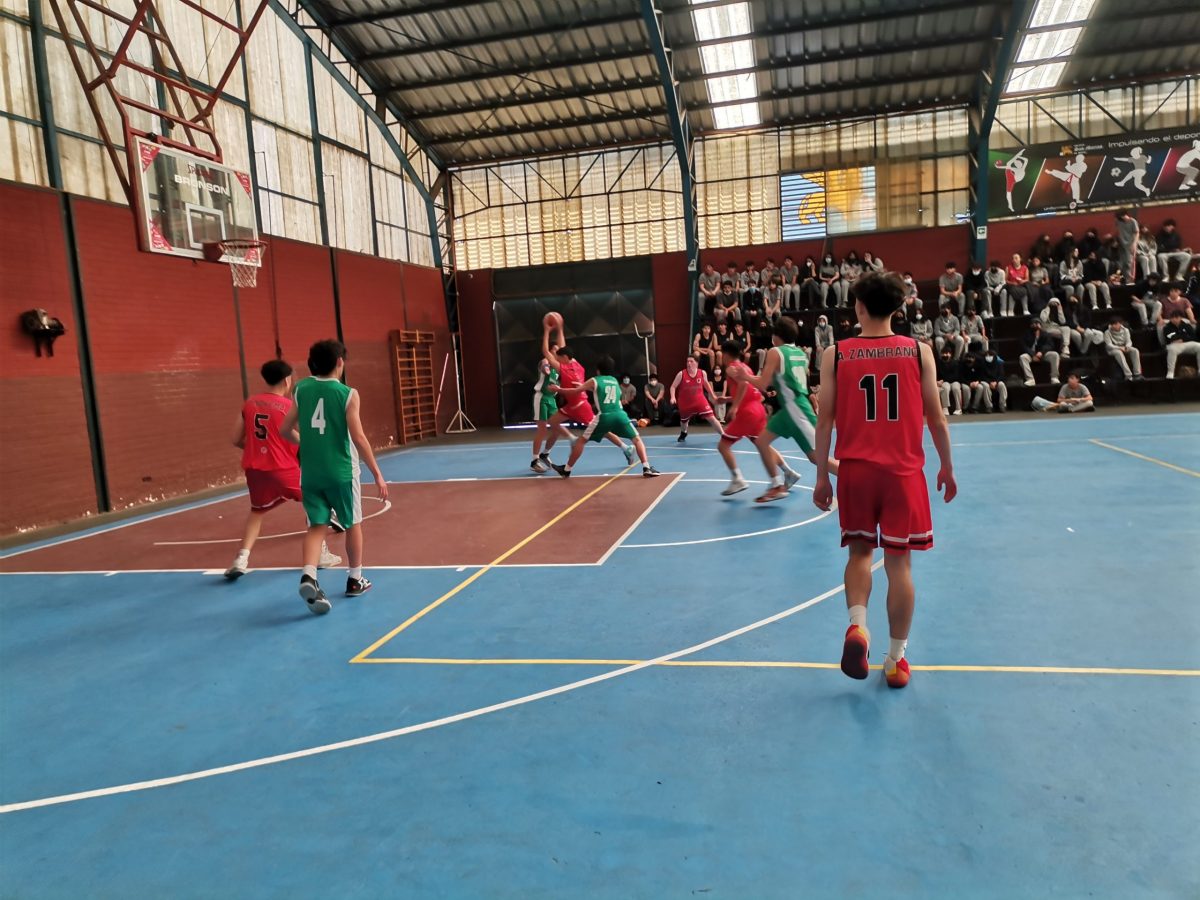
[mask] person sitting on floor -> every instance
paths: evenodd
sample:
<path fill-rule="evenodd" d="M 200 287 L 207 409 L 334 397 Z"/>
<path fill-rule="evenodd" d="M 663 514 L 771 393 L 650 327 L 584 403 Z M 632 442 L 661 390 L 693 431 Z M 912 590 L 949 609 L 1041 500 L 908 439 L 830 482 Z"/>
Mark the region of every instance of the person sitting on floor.
<path fill-rule="evenodd" d="M 1093 398 L 1087 387 L 1083 385 L 1077 373 L 1071 373 L 1068 377 L 1066 384 L 1062 385 L 1059 392 L 1057 402 L 1052 402 L 1040 397 L 1034 397 L 1031 404 L 1034 410 L 1046 412 L 1055 411 L 1062 413 L 1070 413 L 1090 411 L 1094 410 Z"/>

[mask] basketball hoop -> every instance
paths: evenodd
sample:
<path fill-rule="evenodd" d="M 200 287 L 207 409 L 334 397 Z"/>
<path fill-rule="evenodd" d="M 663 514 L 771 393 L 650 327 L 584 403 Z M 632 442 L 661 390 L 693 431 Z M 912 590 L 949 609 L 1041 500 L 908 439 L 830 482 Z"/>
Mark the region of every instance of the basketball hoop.
<path fill-rule="evenodd" d="M 204 242 L 203 249 L 205 259 L 211 262 L 227 262 L 230 268 L 234 286 L 240 288 L 251 288 L 257 285 L 257 272 L 265 252 L 266 242 L 259 240 L 229 239 L 215 242 Z"/>

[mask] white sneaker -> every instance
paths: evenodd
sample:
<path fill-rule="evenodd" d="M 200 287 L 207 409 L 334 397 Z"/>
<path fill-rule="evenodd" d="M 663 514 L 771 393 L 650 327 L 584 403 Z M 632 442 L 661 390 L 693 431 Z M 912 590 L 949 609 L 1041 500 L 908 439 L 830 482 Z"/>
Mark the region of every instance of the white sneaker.
<path fill-rule="evenodd" d="M 331 604 L 317 582 L 307 576 L 302 576 L 299 591 L 300 597 L 305 600 L 310 611 L 317 615 L 323 615 L 331 610 Z"/>
<path fill-rule="evenodd" d="M 1165 377 L 1166 379 L 1171 380 L 1175 378 L 1175 374 L 1173 373 L 1167 373 Z"/>
<path fill-rule="evenodd" d="M 538 459 L 534 459 L 531 463 L 530 467 L 532 471 L 538 474 L 542 474 L 548 471 L 547 467 Z"/>
<path fill-rule="evenodd" d="M 950 414 L 950 410 L 948 407 L 944 407 L 943 412 L 944 416 L 948 417 Z"/>
<path fill-rule="evenodd" d="M 1024 383 L 1025 386 L 1036 386 L 1036 381 L 1031 378 L 1025 380 Z"/>
<path fill-rule="evenodd" d="M 631 445 L 624 445 L 622 449 L 626 460 L 627 464 L 632 465 L 635 457 L 635 448 Z"/>
<path fill-rule="evenodd" d="M 1061 383 L 1060 379 L 1056 377 L 1052 377 L 1049 382 L 1053 385 L 1057 385 L 1061 384 Z"/>
<path fill-rule="evenodd" d="M 320 558 L 317 565 L 318 568 L 330 568 L 338 566 L 342 561 L 341 557 L 332 553 L 323 542 Z"/>
<path fill-rule="evenodd" d="M 225 571 L 224 576 L 227 580 L 235 580 L 245 574 L 248 569 L 248 564 L 249 554 L 239 553 L 230 568 Z"/>
<path fill-rule="evenodd" d="M 721 496 L 730 496 L 748 489 L 748 484 L 744 479 L 738 478 L 733 478 L 727 488 L 721 492 Z"/>
<path fill-rule="evenodd" d="M 801 480 L 799 472 L 788 472 L 784 471 L 784 487 L 789 491 Z"/>
<path fill-rule="evenodd" d="M 963 414 L 962 408 L 958 408 L 953 411 L 952 415 L 957 416 L 959 416 Z"/>

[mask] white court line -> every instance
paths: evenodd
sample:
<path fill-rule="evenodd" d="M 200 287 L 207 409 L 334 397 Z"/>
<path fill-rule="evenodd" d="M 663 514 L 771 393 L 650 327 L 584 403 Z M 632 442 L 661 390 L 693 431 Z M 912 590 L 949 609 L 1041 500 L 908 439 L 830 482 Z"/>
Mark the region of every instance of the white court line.
<path fill-rule="evenodd" d="M 237 538 L 189 541 L 176 541 L 154 542 L 153 546 L 185 546 L 208 545 L 235 543 L 241 543 L 242 538 Z M 256 540 L 261 541 L 282 538 L 304 536 L 305 530 L 261 536 Z M 383 507 L 374 513 L 363 517 L 362 521 L 364 522 L 388 512 L 392 507 L 391 501 L 384 501 Z M 362 500 L 369 500 L 379 502 L 379 498 L 375 497 L 364 496 Z"/>
<path fill-rule="evenodd" d="M 842 592 L 845 584 L 840 585 L 792 607 L 698 644 L 647 660 L 545 690 L 456 714 L 408 726 L 314 747 L 168 777 L 37 799 L 0 805 L 0 814 L 4 814 L 79 801 L 164 787 L 262 767 L 384 741 L 465 721 L 574 691 L 699 652 L 784 619 Z M 880 558 L 872 566 L 872 571 L 878 570 L 884 563 Z"/>
<path fill-rule="evenodd" d="M 952 447 L 980 447 L 1063 444 L 1086 443 L 1092 440 L 1119 440 L 1123 441 L 1186 438 L 1200 439 L 1200 431 L 1191 433 L 1181 433 L 1146 435 L 1090 438 L 1072 438 L 1037 440 L 1013 441 L 969 442 L 958 442 L 952 441 Z"/>
<path fill-rule="evenodd" d="M 608 549 L 599 560 L 597 565 L 605 564 L 614 551 L 620 547 L 623 543 L 638 527 L 667 495 L 683 478 L 684 473 L 671 473 L 675 476 L 672 481 L 629 527 Z"/>
<path fill-rule="evenodd" d="M 36 570 L 0 572 L 0 578 L 16 576 L 39 576 L 56 577 L 74 575 L 143 574 L 178 574 L 223 575 L 225 570 L 202 568 L 181 568 L 177 569 L 136 569 L 112 571 L 107 569 L 95 570 L 74 570 L 52 571 Z M 396 571 L 459 570 L 483 568 L 486 564 L 467 564 L 453 563 L 433 565 L 368 565 L 363 568 L 368 571 Z M 583 562 L 579 563 L 500 564 L 492 568 L 571 568 L 600 566 L 599 562 Z M 279 567 L 253 567 L 247 570 L 248 574 L 256 572 L 298 572 L 298 566 Z M 338 571 L 346 566 L 338 566 L 329 571 Z"/>

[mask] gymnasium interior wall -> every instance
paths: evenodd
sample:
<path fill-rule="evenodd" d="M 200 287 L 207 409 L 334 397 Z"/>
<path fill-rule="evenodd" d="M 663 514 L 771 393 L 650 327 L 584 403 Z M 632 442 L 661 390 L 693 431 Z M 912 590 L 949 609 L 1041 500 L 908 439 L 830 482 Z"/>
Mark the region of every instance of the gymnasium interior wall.
<path fill-rule="evenodd" d="M 5 322 L 0 377 L 0 494 L 0 535 L 104 511 L 97 482 L 106 484 L 109 508 L 119 509 L 235 481 L 240 475 L 240 454 L 229 441 L 242 399 L 242 355 L 239 351 L 238 313 L 249 391 L 260 389 L 259 366 L 279 351 L 303 375 L 308 346 L 318 339 L 341 336 L 348 347 L 347 382 L 362 392 L 364 425 L 374 447 L 394 446 L 397 432 L 388 338 L 391 329 L 419 329 L 435 333 L 435 380 L 451 347 L 440 273 L 433 269 L 271 236 L 257 288 L 239 290 L 237 311 L 228 268 L 138 251 L 132 214 L 128 207 L 0 181 L 0 314 Z M 21 330 L 19 315 L 30 308 L 44 308 L 68 329 L 54 345 L 54 357 L 36 357 L 33 340 Z M 101 466 L 97 479 L 85 415 L 87 392 L 81 349 L 90 354 Z M 86 347 L 74 311 L 74 263 L 87 327 Z M 443 429 L 455 410 L 452 370 L 438 425 Z"/>

